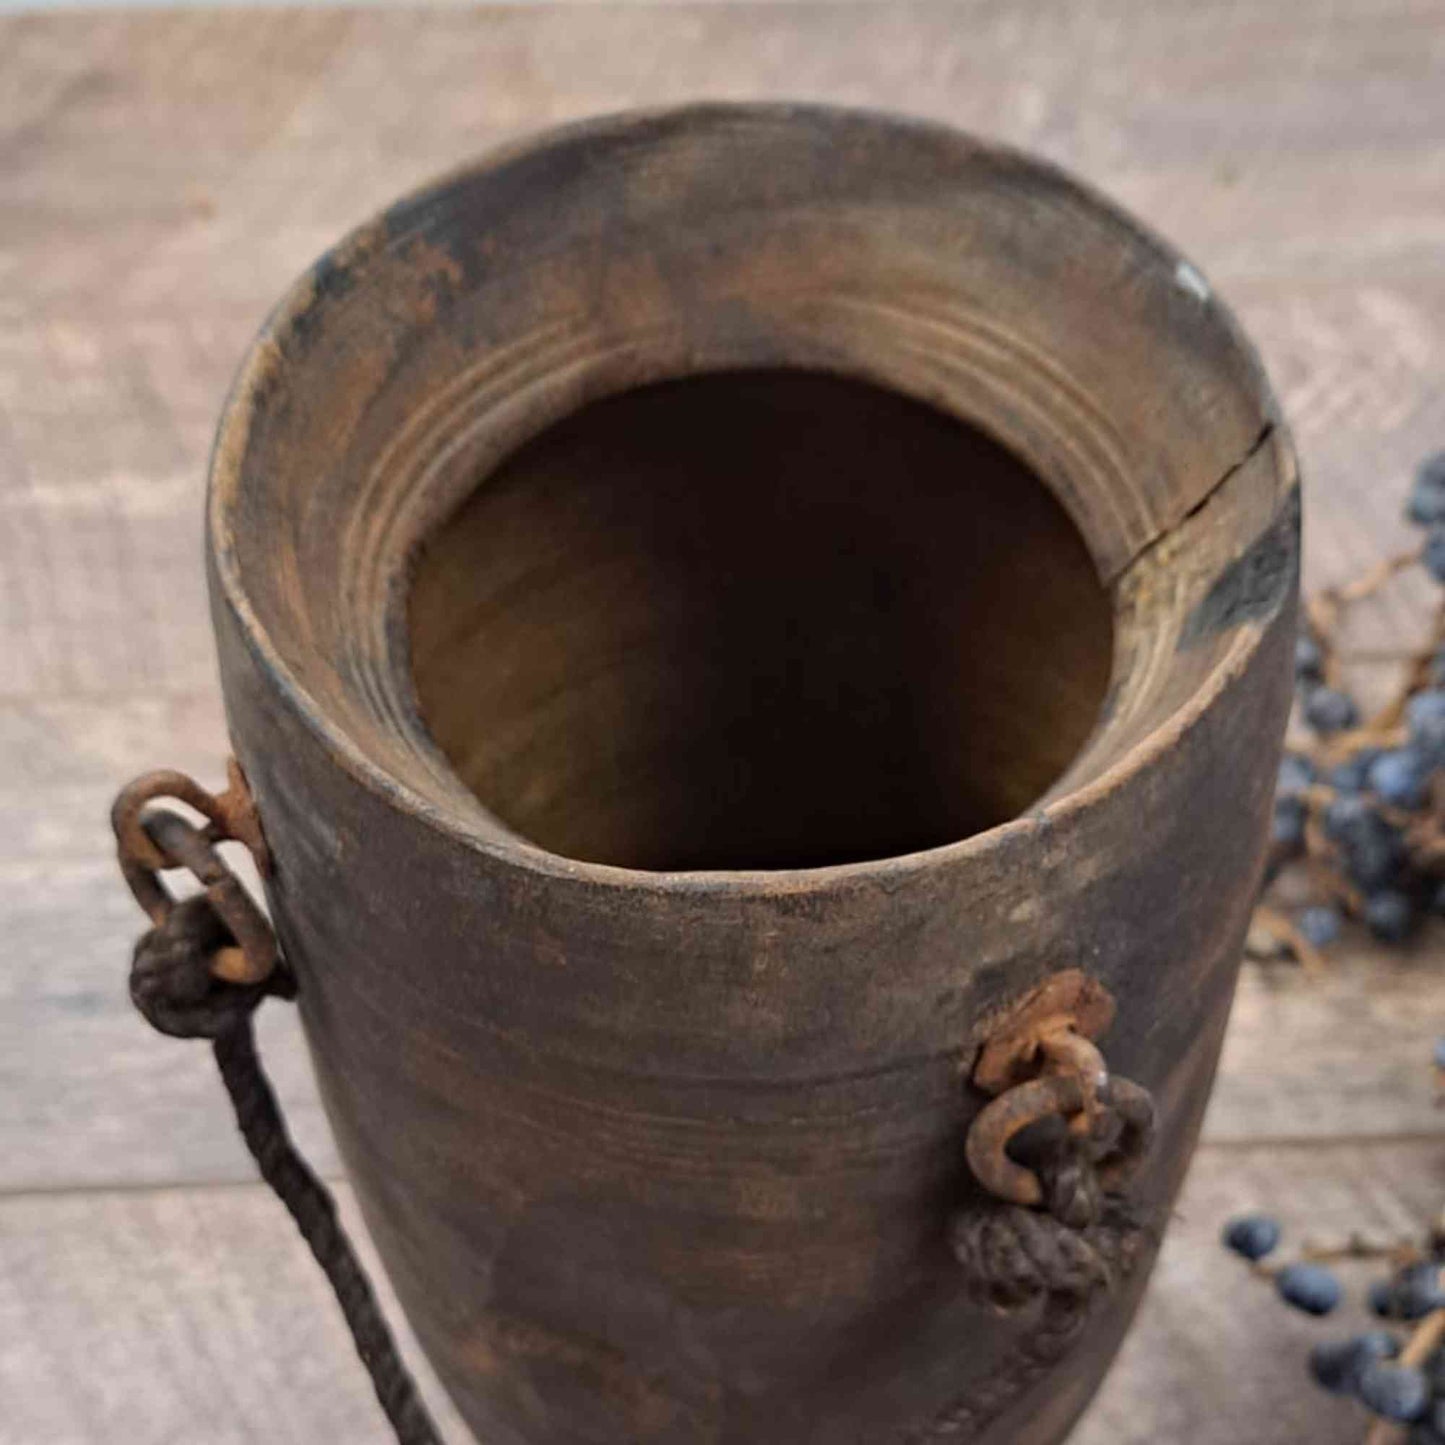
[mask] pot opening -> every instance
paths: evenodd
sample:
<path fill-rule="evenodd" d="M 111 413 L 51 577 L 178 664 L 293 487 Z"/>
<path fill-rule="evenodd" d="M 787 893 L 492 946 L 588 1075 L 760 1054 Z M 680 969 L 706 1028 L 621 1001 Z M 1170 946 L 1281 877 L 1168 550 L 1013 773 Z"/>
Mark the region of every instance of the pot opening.
<path fill-rule="evenodd" d="M 652 870 L 799 868 L 872 860 L 951 843 L 1017 815 L 1059 779 L 1093 730 L 1111 676 L 1112 606 L 1079 533 L 1042 481 L 988 434 L 914 400 L 840 376 L 777 369 L 718 373 L 654 384 L 588 405 L 537 436 L 498 467 L 426 542 L 416 561 L 409 612 L 411 662 L 422 719 L 462 780 L 507 827 L 547 850 L 578 860 Z"/>

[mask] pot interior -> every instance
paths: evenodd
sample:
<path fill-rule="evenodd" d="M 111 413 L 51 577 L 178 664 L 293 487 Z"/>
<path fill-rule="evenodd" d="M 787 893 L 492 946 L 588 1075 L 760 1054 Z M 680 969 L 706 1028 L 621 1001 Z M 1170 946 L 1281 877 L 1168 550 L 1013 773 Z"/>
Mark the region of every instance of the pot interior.
<path fill-rule="evenodd" d="M 1060 777 L 1094 728 L 1110 675 L 1112 607 L 1080 535 L 1049 491 L 1020 460 L 983 432 L 921 403 L 852 379 L 797 370 L 723 372 L 654 384 L 591 403 L 536 436 L 491 473 L 425 542 L 415 562 L 409 609 L 411 663 L 422 718 L 462 780 L 508 828 L 552 852 L 579 860 L 653 870 L 804 868 L 881 858 L 950 843 L 1017 815 Z"/>

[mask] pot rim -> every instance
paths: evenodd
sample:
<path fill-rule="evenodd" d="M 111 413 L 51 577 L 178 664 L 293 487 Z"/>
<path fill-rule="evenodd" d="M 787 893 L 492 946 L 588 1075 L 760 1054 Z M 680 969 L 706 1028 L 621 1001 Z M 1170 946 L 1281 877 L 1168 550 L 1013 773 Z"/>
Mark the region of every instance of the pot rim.
<path fill-rule="evenodd" d="M 696 895 L 718 892 L 764 896 L 874 883 L 885 887 L 921 870 L 965 862 L 1088 812 L 1176 745 L 1248 666 L 1264 641 L 1267 626 L 1241 628 L 1224 653 L 1181 703 L 1096 775 L 1074 785 L 1069 781 L 1100 735 L 1097 726 L 1063 776 L 1027 811 L 977 833 L 923 850 L 824 866 L 765 869 L 650 870 L 574 859 L 551 851 L 512 831 L 454 778 L 456 791 L 470 806 L 450 806 L 391 773 L 321 706 L 288 663 L 248 597 L 232 525 L 240 500 L 250 429 L 261 390 L 273 383 L 276 357 L 318 304 L 323 276 L 374 234 L 374 217 L 331 246 L 287 289 L 252 341 L 224 402 L 210 461 L 205 523 L 215 606 L 230 608 L 246 646 L 296 716 L 347 774 L 366 789 L 478 853 L 528 872 L 608 889 Z M 1205 286 L 1215 323 L 1243 365 L 1266 425 L 1276 474 L 1292 485 L 1297 474 L 1294 448 L 1255 349 L 1231 311 L 1184 256 L 1113 201 L 1060 167 L 1013 146 L 986 141 L 946 123 L 873 108 L 781 101 L 707 101 L 624 109 L 555 126 L 512 140 L 421 185 L 387 207 L 383 215 L 420 208 L 460 183 L 575 139 L 624 132 L 664 121 L 704 122 L 738 117 L 867 121 L 895 131 L 909 131 L 1017 167 L 1119 226 L 1189 286 Z M 1293 486 L 1279 486 L 1274 515 L 1281 513 Z M 1156 543 L 1181 525 L 1181 518 L 1159 531 Z M 1101 579 L 1110 595 L 1117 624 L 1118 603 L 1108 579 Z M 493 819 L 493 828 L 479 827 L 478 816 Z M 1289 542 L 1294 558 L 1298 553 L 1297 534 Z"/>

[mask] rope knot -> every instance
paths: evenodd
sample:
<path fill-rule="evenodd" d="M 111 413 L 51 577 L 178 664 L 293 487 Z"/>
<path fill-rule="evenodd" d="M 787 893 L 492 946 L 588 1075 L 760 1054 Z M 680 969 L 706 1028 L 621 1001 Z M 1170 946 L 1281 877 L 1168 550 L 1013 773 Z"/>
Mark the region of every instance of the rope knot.
<path fill-rule="evenodd" d="M 216 976 L 212 964 L 221 950 L 235 946 L 235 937 L 204 894 L 176 902 L 161 922 L 143 934 L 134 948 L 129 983 L 131 1001 L 154 1028 L 172 1037 L 215 1039 L 249 1016 L 267 995 L 294 996 L 294 982 L 288 970 L 277 968 L 263 981 L 252 984 L 233 983 Z"/>
<path fill-rule="evenodd" d="M 1144 1251 L 1146 1234 L 1121 1201 L 1109 1199 L 1097 1221 L 1081 1229 L 1071 1228 L 1049 1214 L 1022 1206 L 997 1204 L 957 1212 L 950 1223 L 950 1242 L 956 1259 L 964 1268 L 972 1296 L 996 1312 L 1008 1314 L 1040 1299 L 1073 1310 L 1085 1304 L 1097 1290 L 1110 1290 L 1131 1273 Z"/>

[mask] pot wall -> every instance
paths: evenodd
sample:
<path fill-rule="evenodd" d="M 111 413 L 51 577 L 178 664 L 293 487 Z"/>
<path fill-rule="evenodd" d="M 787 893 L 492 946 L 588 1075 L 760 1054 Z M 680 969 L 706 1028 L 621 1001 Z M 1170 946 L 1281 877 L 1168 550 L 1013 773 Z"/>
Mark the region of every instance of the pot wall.
<path fill-rule="evenodd" d="M 413 1327 L 473 1431 L 490 1445 L 662 1442 L 1058 1441 L 1094 1390 L 1133 1311 L 1145 1270 L 1098 1307 L 1077 1347 L 1046 1366 L 1029 1365 L 1034 1316 L 998 1318 L 972 1304 L 944 1233 L 950 1211 L 975 1193 L 961 1156 L 964 1128 L 984 1101 L 961 1082 L 992 1017 L 1054 971 L 1079 967 L 1104 982 L 1120 1007 L 1103 1047 L 1114 1070 L 1148 1087 L 1160 1109 L 1158 1142 L 1130 1197 L 1160 1229 L 1189 1157 L 1213 1073 L 1256 881 L 1288 695 L 1298 552 L 1294 461 L 1251 360 L 1223 321 L 1158 312 L 1170 354 L 1189 355 L 1196 326 L 1201 366 L 1231 398 L 1213 431 L 1168 437 L 1169 455 L 1200 455 L 1190 504 L 1140 507 L 1142 537 L 1096 528 L 1096 552 L 1116 610 L 1115 680 L 1094 740 L 1049 796 L 1016 820 L 961 843 L 878 863 L 767 873 L 656 874 L 570 863 L 509 836 L 456 789 L 398 685 L 381 703 L 351 676 L 307 676 L 332 621 L 319 620 L 307 589 L 352 599 L 343 573 L 285 581 L 287 516 L 267 509 L 261 486 L 310 486 L 296 463 L 322 434 L 287 452 L 286 436 L 318 409 L 306 393 L 328 307 L 372 284 L 364 258 L 355 274 L 327 263 L 274 326 L 262 371 L 244 375 L 218 445 L 212 504 L 212 597 L 230 727 L 277 865 L 268 890 L 331 1120 L 370 1228 Z M 360 490 L 338 475 L 310 488 L 306 528 L 345 534 Z M 400 632 L 397 571 L 362 620 L 383 663 Z M 427 242 L 465 284 L 479 252 L 428 221 Z M 1086 468 L 1075 475 L 1081 517 L 1105 507 Z M 1153 410 L 1165 432 L 1193 402 L 1172 395 Z M 709 108 L 668 123 L 710 134 L 721 112 Z M 894 122 L 845 116 L 835 123 L 893 135 Z M 416 739 L 416 758 L 392 768 L 398 735 Z M 1148 284 L 1174 264 L 1166 253 L 1143 266 Z M 415 366 L 398 347 L 379 371 Z"/>

